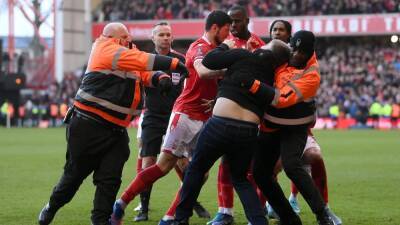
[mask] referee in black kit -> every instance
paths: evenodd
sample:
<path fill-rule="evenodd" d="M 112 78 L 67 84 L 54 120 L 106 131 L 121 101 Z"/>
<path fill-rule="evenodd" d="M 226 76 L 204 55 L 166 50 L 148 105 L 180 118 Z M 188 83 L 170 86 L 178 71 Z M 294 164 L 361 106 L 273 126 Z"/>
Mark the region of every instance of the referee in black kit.
<path fill-rule="evenodd" d="M 142 169 L 149 167 L 156 163 L 157 156 L 160 152 L 162 141 L 167 129 L 171 112 L 175 101 L 182 91 L 184 78 L 178 73 L 173 73 L 170 71 L 163 71 L 171 76 L 172 80 L 171 89 L 167 92 L 161 92 L 159 88 L 149 87 L 145 87 L 145 101 L 146 109 L 143 115 L 143 120 L 141 124 L 142 130 L 141 136 L 142 146 L 139 154 L 142 161 Z M 177 58 L 183 63 L 185 63 L 185 59 L 184 55 L 172 49 L 171 46 L 173 40 L 171 26 L 166 22 L 160 22 L 155 24 L 152 31 L 152 40 L 155 46 L 153 54 L 163 55 Z M 136 222 L 148 220 L 149 203 L 152 187 L 151 185 L 147 190 L 143 191 L 140 195 L 140 202 L 141 206 L 138 214 L 134 219 Z M 201 216 L 205 213 L 207 218 L 208 212 L 205 212 L 205 209 L 197 203 L 197 208 L 196 212 Z"/>

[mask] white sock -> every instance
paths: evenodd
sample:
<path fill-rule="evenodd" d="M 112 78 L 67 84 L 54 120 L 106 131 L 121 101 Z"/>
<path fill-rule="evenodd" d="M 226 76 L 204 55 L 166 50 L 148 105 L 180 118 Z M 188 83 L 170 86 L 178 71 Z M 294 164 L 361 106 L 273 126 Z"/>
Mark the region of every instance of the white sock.
<path fill-rule="evenodd" d="M 289 197 L 290 200 L 292 198 L 297 200 L 297 196 L 292 193 L 291 193 Z"/>
<path fill-rule="evenodd" d="M 219 207 L 218 210 L 219 213 L 225 214 L 233 216 L 233 208 L 231 208 Z"/>
<path fill-rule="evenodd" d="M 162 219 L 162 220 L 166 221 L 170 220 L 174 220 L 175 219 L 174 216 L 164 215 Z"/>
<path fill-rule="evenodd" d="M 122 199 L 118 199 L 117 202 L 118 203 L 121 205 L 122 209 L 124 209 L 128 206 L 127 205 Z"/>

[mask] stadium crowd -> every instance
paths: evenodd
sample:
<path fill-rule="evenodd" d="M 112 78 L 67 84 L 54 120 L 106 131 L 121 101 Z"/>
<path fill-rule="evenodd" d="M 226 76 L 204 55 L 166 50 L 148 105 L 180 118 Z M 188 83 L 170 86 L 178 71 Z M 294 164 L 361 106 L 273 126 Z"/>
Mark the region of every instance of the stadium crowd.
<path fill-rule="evenodd" d="M 400 52 L 398 48 L 390 48 L 381 41 L 372 42 L 361 38 L 356 41 L 345 39 L 340 40 L 328 39 L 319 39 L 318 46 L 318 55 L 321 71 L 322 80 L 321 84 L 320 93 L 318 97 L 318 113 L 320 117 L 336 117 L 341 116 L 354 118 L 364 124 L 368 117 L 391 117 L 400 118 L 393 110 L 400 105 Z M 26 96 L 20 101 L 23 107 L 24 119 L 18 124 L 26 126 L 38 126 L 40 120 L 46 120 L 50 118 L 56 118 L 54 125 L 61 125 L 61 119 L 66 104 L 71 104 L 79 84 L 81 71 L 67 74 L 61 83 L 55 83 L 46 90 L 42 92 L 35 92 Z M 56 114 L 51 108 L 53 104 L 57 105 L 58 109 Z M 389 106 L 390 110 L 384 108 Z M 334 47 L 331 43 L 335 43 Z M 338 106 L 338 110 L 334 109 Z"/>
<path fill-rule="evenodd" d="M 239 4 L 244 6 L 248 9 L 250 17 L 279 16 L 316 15 L 341 14 L 359 14 L 382 13 L 391 13 L 400 12 L 400 5 L 393 0 L 347 0 L 331 1 L 325 0 L 321 1 L 317 0 L 309 0 L 305 1 L 295 0 L 286 0 L 282 1 L 270 0 L 213 0 L 209 1 L 203 0 L 143 0 L 131 1 L 117 0 L 113 1 L 107 0 L 103 0 L 102 2 L 93 13 L 94 20 L 99 22 L 108 21 L 135 20 L 170 19 L 187 19 L 204 18 L 213 10 L 220 9 L 225 11 L 234 4 Z"/>
<path fill-rule="evenodd" d="M 320 66 L 322 79 L 319 97 L 317 98 L 318 106 L 318 113 L 320 117 L 337 117 L 341 115 L 345 117 L 353 118 L 364 124 L 368 117 L 389 117 L 400 118 L 393 108 L 400 106 L 400 52 L 398 48 L 389 47 L 384 41 L 359 38 L 355 39 L 344 38 L 342 39 L 319 39 L 317 45 L 317 50 Z M 55 125 L 61 125 L 61 117 L 63 116 L 64 104 L 71 104 L 79 84 L 79 79 L 82 73 L 78 71 L 74 73 L 67 74 L 61 83 L 55 83 L 49 87 L 46 91 L 32 94 L 25 96 L 21 101 L 24 111 L 24 120 L 18 124 L 28 126 L 38 126 L 41 119 L 57 118 Z M 53 117 L 50 109 L 52 104 L 56 104 L 59 108 L 56 114 L 53 110 Z M 187 46 L 178 46 L 176 47 L 187 48 Z"/>
<path fill-rule="evenodd" d="M 390 48 L 381 41 L 373 41 L 361 38 L 354 40 L 345 39 L 341 41 L 332 42 L 321 40 L 320 46 L 329 46 L 320 53 L 319 60 L 322 78 L 320 93 L 318 100 L 318 108 L 320 116 L 334 116 L 330 110 L 333 106 L 339 106 L 339 111 L 349 117 L 357 118 L 364 121 L 369 114 L 374 114 L 372 107 L 375 103 L 380 104 L 380 109 L 379 116 L 391 117 L 391 111 L 385 112 L 384 107 L 389 104 L 391 108 L 400 102 L 400 53 L 398 48 Z M 393 116 L 398 117 L 398 115 Z"/>
<path fill-rule="evenodd" d="M 11 115 L 11 126 L 35 127 L 62 126 L 62 120 L 66 113 L 69 105 L 72 105 L 74 97 L 79 86 L 81 74 L 82 73 L 78 72 L 76 73 L 71 73 L 65 74 L 64 79 L 59 83 L 55 82 L 45 90 L 39 91 L 37 90 L 21 96 L 19 107 L 14 107 L 6 101 L 1 107 L 1 117 L 3 125 L 5 125 L 7 110 Z"/>

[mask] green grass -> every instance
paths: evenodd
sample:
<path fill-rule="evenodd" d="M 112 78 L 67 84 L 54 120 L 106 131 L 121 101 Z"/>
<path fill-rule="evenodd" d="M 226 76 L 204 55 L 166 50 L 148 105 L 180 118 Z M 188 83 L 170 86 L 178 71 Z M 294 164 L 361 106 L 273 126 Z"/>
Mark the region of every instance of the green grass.
<path fill-rule="evenodd" d="M 334 212 L 342 218 L 345 224 L 352 225 L 400 225 L 400 208 L 397 204 L 400 199 L 399 189 L 400 185 L 400 131 L 385 132 L 379 131 L 315 131 L 316 135 L 322 148 L 327 166 L 330 198 L 330 205 Z M 25 225 L 36 224 L 37 214 L 47 201 L 53 187 L 59 179 L 65 160 L 65 150 L 66 146 L 64 129 L 8 129 L 0 128 L 0 225 Z M 90 213 L 94 191 L 90 176 L 84 183 L 72 201 L 59 211 L 53 223 L 61 225 L 71 225 L 90 224 Z M 171 173 L 154 185 L 151 201 L 150 221 L 146 223 L 138 223 L 144 225 L 157 224 L 175 194 L 179 183 L 175 174 Z M 214 166 L 209 179 L 202 192 L 199 200 L 214 214 L 217 208 L 216 193 L 216 167 Z M 130 132 L 131 140 L 131 156 L 124 169 L 122 189 L 127 186 L 130 181 L 135 175 L 135 166 L 137 151 L 135 145 L 135 131 L 133 128 Z M 302 210 L 301 215 L 304 224 L 316 224 L 313 216 L 302 198 L 300 202 Z M 240 204 L 235 197 L 237 224 L 247 224 Z M 132 209 L 137 205 L 137 198 L 128 207 L 125 224 L 136 224 L 131 220 L 135 214 Z M 205 224 L 206 220 L 195 217 L 191 220 L 192 224 Z M 285 189 L 289 191 L 287 179 L 281 174 L 280 180 Z"/>

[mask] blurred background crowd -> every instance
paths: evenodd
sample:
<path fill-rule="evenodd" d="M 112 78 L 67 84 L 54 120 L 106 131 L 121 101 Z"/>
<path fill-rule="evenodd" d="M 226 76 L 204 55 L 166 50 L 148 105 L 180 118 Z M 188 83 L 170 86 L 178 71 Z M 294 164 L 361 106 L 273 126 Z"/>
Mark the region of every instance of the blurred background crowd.
<path fill-rule="evenodd" d="M 395 0 L 339 0 L 335 1 L 325 0 L 247 0 L 214 0 L 210 1 L 206 0 L 138 0 L 134 1 L 114 0 L 106 0 L 93 12 L 94 20 L 99 22 L 106 21 L 135 20 L 172 19 L 186 19 L 205 18 L 210 11 L 217 9 L 228 10 L 233 4 L 239 4 L 244 6 L 248 9 L 250 17 L 281 16 L 313 15 L 348 14 L 363 14 L 400 12 L 400 4 Z"/>
<path fill-rule="evenodd" d="M 400 119 L 400 44 L 389 42 L 387 37 L 370 36 L 368 37 L 319 37 L 317 41 L 317 51 L 322 79 L 317 101 L 318 105 L 318 113 L 320 117 L 336 119 L 341 118 L 353 118 L 362 127 L 366 126 L 368 119 L 388 118 L 392 120 Z M 211 1 L 201 0 L 137 0 L 133 1 L 115 0 L 104 0 L 93 9 L 92 14 L 93 21 L 102 22 L 102 21 L 183 19 L 192 18 L 203 18 L 211 11 L 215 9 L 227 10 L 234 4 L 240 4 L 246 6 L 251 17 L 310 15 L 349 14 L 364 14 L 400 12 L 400 4 L 394 0 L 340 0 L 336 1 L 320 0 L 309 0 L 305 1 L 295 0 L 215 0 Z M 74 72 L 65 74 L 61 82 L 54 82 L 39 90 L 31 90 L 22 92 L 19 107 L 10 107 L 10 102 L 4 102 L 0 107 L 0 122 L 4 124 L 7 114 L 17 115 L 17 110 L 20 118 L 15 116 L 11 118 L 13 124 L 20 126 L 41 126 L 41 122 L 45 121 L 44 126 L 60 126 L 67 109 L 72 102 L 85 68 L 79 68 Z M 174 48 L 184 54 L 192 40 L 181 40 L 174 42 Z M 15 57 L 14 63 L 20 72 L 29 69 L 23 66 L 25 60 L 21 55 Z M 141 50 L 151 51 L 153 44 L 149 41 L 137 43 Z M 9 61 L 7 54 L 3 54 L 3 72 L 8 66 Z"/>

